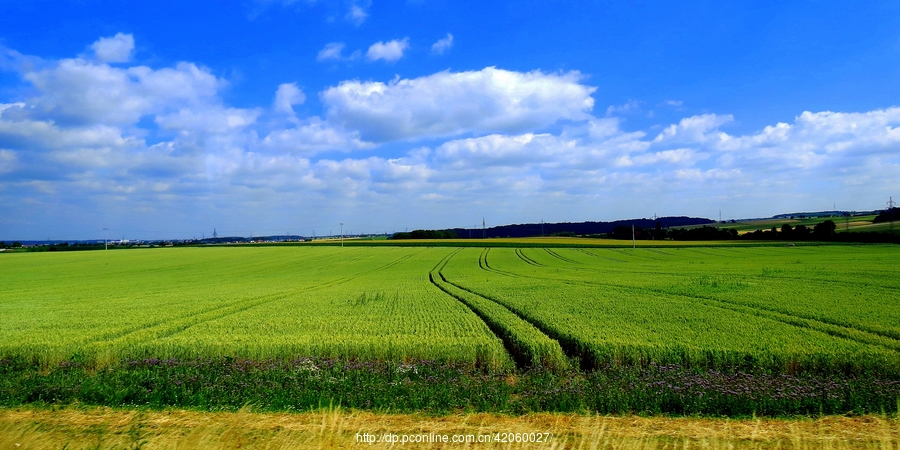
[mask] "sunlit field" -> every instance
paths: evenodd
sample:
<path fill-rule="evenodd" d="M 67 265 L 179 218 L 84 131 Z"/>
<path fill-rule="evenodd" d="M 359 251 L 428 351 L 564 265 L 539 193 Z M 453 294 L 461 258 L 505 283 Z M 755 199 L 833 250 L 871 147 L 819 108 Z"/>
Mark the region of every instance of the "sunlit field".
<path fill-rule="evenodd" d="M 114 251 L 9 254 L 0 258 L 0 363 L 3 404 L 84 402 L 89 404 L 238 408 L 249 402 L 271 410 L 304 410 L 329 404 L 400 411 L 571 411 L 613 413 L 641 412 L 686 414 L 765 415 L 897 411 L 900 392 L 900 280 L 896 246 L 875 245 L 631 248 L 544 248 L 511 246 L 495 248 L 307 246 L 169 248 Z"/>

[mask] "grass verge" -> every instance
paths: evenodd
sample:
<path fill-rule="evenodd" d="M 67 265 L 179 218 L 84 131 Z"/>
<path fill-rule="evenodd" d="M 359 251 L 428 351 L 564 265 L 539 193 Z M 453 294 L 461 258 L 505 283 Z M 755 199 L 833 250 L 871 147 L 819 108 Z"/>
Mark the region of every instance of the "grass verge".
<path fill-rule="evenodd" d="M 83 404 L 114 407 L 185 408 L 234 411 L 251 404 L 257 410 L 294 412 L 315 410 L 330 405 L 381 412 L 440 414 L 471 412 L 522 414 L 537 412 L 569 412 L 588 414 L 700 415 L 742 417 L 816 416 L 834 414 L 896 414 L 900 405 L 900 381 L 869 375 L 852 376 L 806 373 L 790 374 L 744 371 L 721 371 L 672 365 L 621 366 L 605 365 L 588 373 L 574 369 L 561 373 L 541 368 L 524 371 L 494 371 L 481 367 L 432 361 L 368 362 L 304 358 L 292 360 L 259 361 L 228 358 L 209 358 L 188 360 L 137 360 L 100 368 L 69 362 L 49 369 L 26 361 L 0 360 L 0 406 Z"/>

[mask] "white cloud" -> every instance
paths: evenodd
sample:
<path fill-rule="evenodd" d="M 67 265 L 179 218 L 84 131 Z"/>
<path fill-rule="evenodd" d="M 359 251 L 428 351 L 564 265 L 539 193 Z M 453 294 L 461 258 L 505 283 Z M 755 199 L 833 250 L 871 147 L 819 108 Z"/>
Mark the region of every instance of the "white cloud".
<path fill-rule="evenodd" d="M 0 105 L 0 145 L 7 147 L 31 152 L 63 149 L 76 147 L 81 148 L 123 148 L 138 145 L 140 140 L 133 137 L 126 137 L 118 127 L 99 124 L 76 127 L 61 127 L 52 121 L 32 120 L 26 116 L 28 108 L 22 104 Z M 19 114 L 7 114 L 12 110 Z"/>
<path fill-rule="evenodd" d="M 431 50 L 434 53 L 438 54 L 442 54 L 453 46 L 454 37 L 451 33 L 447 33 L 446 37 L 439 40 L 432 45 Z"/>
<path fill-rule="evenodd" d="M 293 105 L 303 104 L 306 100 L 306 96 L 298 86 L 294 83 L 285 83 L 278 86 L 273 107 L 278 112 L 294 116 Z"/>
<path fill-rule="evenodd" d="M 216 101 L 217 91 L 225 83 L 208 72 L 191 63 L 178 63 L 175 68 L 166 68 L 155 70 L 145 66 L 126 68 L 115 68 L 105 64 L 96 64 L 80 59 L 65 59 L 48 68 L 24 73 L 23 78 L 31 83 L 39 94 L 27 101 L 40 116 L 63 122 L 119 124 L 131 124 L 137 122 L 142 116 L 180 107 L 193 106 Z"/>
<path fill-rule="evenodd" d="M 378 42 L 370 46 L 366 54 L 366 58 L 371 61 L 384 60 L 390 62 L 394 62 L 402 58 L 403 54 L 409 47 L 409 38 L 405 38 L 401 40 L 394 40 L 386 42 Z"/>
<path fill-rule="evenodd" d="M 14 103 L 10 103 L 6 104 L 0 103 L 0 118 L 9 110 L 21 110 L 27 107 L 26 103 L 22 102 L 16 102 Z"/>
<path fill-rule="evenodd" d="M 11 172 L 15 169 L 18 158 L 14 152 L 10 150 L 6 150 L 0 149 L 0 173 L 4 173 Z"/>
<path fill-rule="evenodd" d="M 473 138 L 450 141 L 443 144 L 436 149 L 435 156 L 438 161 L 445 162 L 456 168 L 467 167 L 483 167 L 493 165 L 500 165 L 518 167 L 537 162 L 546 162 L 559 158 L 564 158 L 565 154 L 574 150 L 576 144 L 573 140 L 566 142 L 555 136 L 547 134 L 537 134 L 527 133 L 519 136 L 509 136 L 494 134 L 477 138 Z"/>
<path fill-rule="evenodd" d="M 274 7 L 280 7 L 296 13 L 306 14 L 318 6 L 324 6 L 324 21 L 333 22 L 339 17 L 344 6 L 348 6 L 346 12 L 343 16 L 344 20 L 358 27 L 363 24 L 369 15 L 368 8 L 372 5 L 370 0 L 323 1 L 319 0 L 249 0 L 248 5 L 248 18 L 253 21 Z"/>
<path fill-rule="evenodd" d="M 319 52 L 317 56 L 317 61 L 335 60 L 339 60 L 343 59 L 342 52 L 345 46 L 344 43 L 337 42 L 333 42 L 325 45 L 325 47 L 321 50 Z"/>
<path fill-rule="evenodd" d="M 32 233 L 44 224 L 83 222 L 96 229 L 93 217 L 137 223 L 184 223 L 188 231 L 227 222 L 290 224 L 355 223 L 367 225 L 440 227 L 468 225 L 460 210 L 499 223 L 551 220 L 611 219 L 654 214 L 704 215 L 724 204 L 741 205 L 734 217 L 784 212 L 822 197 L 852 207 L 881 206 L 888 195 L 896 195 L 896 175 L 900 170 L 900 107 L 861 112 L 803 112 L 793 119 L 738 136 L 721 130 L 735 119 L 725 113 L 685 117 L 659 131 L 623 129 L 624 119 L 592 116 L 594 87 L 586 85 L 579 72 L 514 72 L 494 68 L 454 73 L 447 71 L 417 78 L 386 82 L 348 80 L 319 93 L 325 117 L 305 116 L 292 110 L 307 97 L 295 83 L 284 83 L 257 107 L 235 108 L 219 94 L 227 83 L 190 61 L 163 68 L 113 66 L 90 56 L 31 64 L 9 64 L 34 88 L 0 107 L 0 201 L 11 209 L 0 217 L 1 228 Z M 631 102 L 610 111 L 623 114 Z M 151 237 L 171 236 L 164 231 Z"/>
<path fill-rule="evenodd" d="M 118 33 L 114 36 L 109 38 L 101 38 L 90 46 L 95 54 L 96 59 L 101 62 L 108 62 L 119 63 L 128 62 L 134 49 L 134 40 L 133 35 L 129 34 Z"/>
<path fill-rule="evenodd" d="M 321 97 L 327 109 L 329 119 L 349 129 L 358 130 L 363 139 L 379 142 L 402 139 L 458 135 L 471 132 L 517 132 L 549 126 L 560 120 L 581 120 L 589 118 L 588 112 L 593 106 L 591 95 L 596 88 L 580 84 L 582 76 L 577 72 L 548 74 L 538 71 L 525 73 L 508 71 L 491 67 L 478 71 L 452 73 L 447 71 L 416 79 L 395 79 L 391 83 L 347 81 L 322 92 Z"/>
<path fill-rule="evenodd" d="M 334 127 L 317 117 L 313 117 L 293 128 L 273 130 L 261 141 L 261 146 L 266 149 L 281 152 L 288 152 L 308 156 L 327 151 L 346 151 L 372 148 L 373 144 L 362 142 L 356 132 L 348 132 Z"/>
<path fill-rule="evenodd" d="M 673 124 L 668 127 L 655 138 L 654 142 L 658 143 L 663 142 L 690 142 L 697 143 L 704 142 L 713 137 L 717 137 L 722 138 L 721 134 L 710 135 L 710 132 L 716 130 L 721 126 L 734 121 L 733 116 L 727 115 L 705 114 L 682 119 L 678 125 Z"/>
<path fill-rule="evenodd" d="M 859 113 L 841 113 L 828 111 L 815 113 L 807 111 L 796 117 L 793 124 L 783 123 L 765 127 L 761 132 L 745 136 L 731 136 L 722 134 L 715 143 L 715 149 L 727 153 L 722 158 L 723 164 L 782 171 L 796 169 L 826 168 L 831 171 L 848 171 L 865 159 L 875 158 L 885 162 L 898 156 L 896 149 L 900 142 L 900 107 Z"/>
<path fill-rule="evenodd" d="M 348 12 L 345 17 L 346 20 L 358 27 L 368 18 L 368 13 L 362 5 L 356 4 L 352 4 L 350 7 Z"/>
<path fill-rule="evenodd" d="M 607 108 L 606 115 L 608 117 L 612 116 L 617 114 L 620 115 L 636 114 L 641 112 L 641 103 L 634 100 L 630 100 L 622 105 L 612 105 Z"/>
<path fill-rule="evenodd" d="M 214 107 L 205 107 L 207 108 L 182 109 L 174 113 L 160 115 L 156 116 L 156 122 L 161 128 L 185 132 L 200 132 L 210 134 L 218 134 L 227 133 L 247 127 L 253 124 L 261 113 L 258 109 L 249 109 Z"/>
<path fill-rule="evenodd" d="M 621 165 L 626 166 L 630 166 L 634 165 L 643 166 L 662 164 L 668 167 L 677 166 L 693 165 L 701 160 L 708 159 L 709 155 L 701 153 L 689 148 L 679 148 L 679 149 L 659 151 L 659 152 L 641 154 L 633 157 L 626 155 L 620 158 L 617 162 Z"/>

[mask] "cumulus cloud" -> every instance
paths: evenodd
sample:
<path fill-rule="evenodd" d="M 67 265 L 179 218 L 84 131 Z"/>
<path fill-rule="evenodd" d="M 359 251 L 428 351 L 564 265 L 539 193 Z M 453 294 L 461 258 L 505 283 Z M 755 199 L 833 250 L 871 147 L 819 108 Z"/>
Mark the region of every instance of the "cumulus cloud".
<path fill-rule="evenodd" d="M 606 115 L 608 117 L 615 115 L 621 115 L 636 114 L 641 112 L 641 103 L 634 100 L 630 100 L 622 105 L 612 105 L 607 108 Z"/>
<path fill-rule="evenodd" d="M 322 152 L 333 151 L 345 151 L 374 148 L 373 144 L 361 141 L 357 133 L 336 128 L 317 117 L 312 117 L 292 128 L 274 130 L 264 137 L 261 143 L 262 147 L 266 149 L 303 155 L 308 157 Z"/>
<path fill-rule="evenodd" d="M 447 33 L 446 37 L 439 40 L 434 43 L 431 48 L 431 51 L 436 54 L 442 54 L 453 46 L 454 37 L 451 33 Z"/>
<path fill-rule="evenodd" d="M 760 132 L 744 136 L 733 136 L 721 134 L 715 142 L 715 149 L 725 153 L 721 160 L 723 165 L 762 168 L 780 171 L 798 169 L 826 168 L 832 171 L 846 173 L 862 161 L 878 161 L 887 162 L 897 160 L 896 148 L 900 143 L 900 107 L 886 109 L 859 113 L 843 113 L 827 111 L 815 113 L 807 111 L 796 117 L 793 124 L 783 123 L 767 126 Z"/>
<path fill-rule="evenodd" d="M 298 86 L 294 83 L 285 83 L 278 86 L 273 107 L 278 112 L 290 115 L 294 115 L 293 105 L 303 104 L 306 100 L 306 96 Z"/>
<path fill-rule="evenodd" d="M 401 40 L 393 40 L 386 42 L 378 42 L 370 46 L 366 54 L 366 58 L 371 61 L 384 60 L 390 62 L 394 62 L 403 57 L 403 53 L 409 48 L 409 38 L 404 38 Z"/>
<path fill-rule="evenodd" d="M 355 3 L 351 4 L 349 10 L 345 16 L 345 19 L 356 26 L 360 26 L 367 19 L 369 15 L 364 6 Z"/>
<path fill-rule="evenodd" d="M 338 42 L 333 42 L 325 45 L 323 49 L 318 52 L 317 59 L 318 61 L 335 60 L 339 60 L 343 59 L 342 54 L 345 44 Z"/>
<path fill-rule="evenodd" d="M 346 21 L 356 26 L 360 26 L 368 19 L 369 15 L 368 9 L 371 5 L 371 0 L 351 0 L 338 2 L 334 1 L 324 2 L 317 0 L 250 0 L 249 3 L 248 19 L 254 20 L 268 11 L 270 8 L 279 6 L 297 12 L 314 8 L 315 6 L 324 5 L 326 11 L 325 20 L 332 23 L 341 13 Z M 344 6 L 346 6 L 346 12 L 344 13 Z"/>
<path fill-rule="evenodd" d="M 250 109 L 214 107 L 199 109 L 182 109 L 174 113 L 157 115 L 155 120 L 158 125 L 165 129 L 180 131 L 185 133 L 190 132 L 200 132 L 210 134 L 221 134 L 244 128 L 254 123 L 262 111 L 255 109 Z"/>
<path fill-rule="evenodd" d="M 666 150 L 650 153 L 645 153 L 633 156 L 629 155 L 624 155 L 617 159 L 616 164 L 620 166 L 643 166 L 663 164 L 667 167 L 693 165 L 700 160 L 708 159 L 710 155 L 702 153 L 690 148 L 680 148 L 672 150 Z"/>
<path fill-rule="evenodd" d="M 0 149 L 0 173 L 4 173 L 13 171 L 15 169 L 15 165 L 17 161 L 17 156 L 14 151 Z"/>
<path fill-rule="evenodd" d="M 62 220 L 59 212 L 72 205 L 88 217 L 115 210 L 139 223 L 178 216 L 191 225 L 219 214 L 232 220 L 350 222 L 384 220 L 388 226 L 425 216 L 433 220 L 421 226 L 460 226 L 459 211 L 487 211 L 503 222 L 540 220 L 533 213 L 547 211 L 558 220 L 610 219 L 655 213 L 704 215 L 703 205 L 737 203 L 744 209 L 735 216 L 784 212 L 800 202 L 826 195 L 837 202 L 893 195 L 900 163 L 900 107 L 863 112 L 804 112 L 788 121 L 743 134 L 728 134 L 734 118 L 727 114 L 705 114 L 682 118 L 659 128 L 624 129 L 624 118 L 592 116 L 594 88 L 577 72 L 518 72 L 492 68 L 463 72 L 444 71 L 421 77 L 387 82 L 348 80 L 319 92 L 325 114 L 308 117 L 292 109 L 307 97 L 296 83 L 284 83 L 255 109 L 230 106 L 220 93 L 227 83 L 204 68 L 187 61 L 170 67 L 113 65 L 96 55 L 3 66 L 16 71 L 32 88 L 0 107 L 0 201 L 15 208 L 0 218 L 3 229 L 12 229 L 11 220 L 22 220 L 21 231 Z M 624 114 L 630 102 L 607 112 Z M 654 209 L 635 211 L 636 202 Z"/>
<path fill-rule="evenodd" d="M 883 152 L 900 139 L 900 106 L 861 113 L 844 113 L 827 111 L 815 113 L 807 111 L 796 117 L 793 124 L 781 123 L 765 127 L 761 132 L 746 136 L 724 138 L 718 147 L 724 150 L 744 150 L 757 147 L 765 147 L 769 148 L 780 147 L 784 150 L 791 147 L 797 148 L 801 141 L 803 147 L 814 148 L 826 153 L 842 152 L 856 150 L 868 152 Z"/>
<path fill-rule="evenodd" d="M 705 114 L 682 119 L 677 125 L 673 124 L 664 129 L 654 140 L 654 142 L 693 142 L 695 143 L 704 142 L 712 137 L 724 137 L 724 135 L 717 133 L 713 136 L 709 133 L 722 126 L 733 121 L 733 116 L 728 115 Z"/>
<path fill-rule="evenodd" d="M 144 115 L 156 113 L 172 107 L 194 106 L 215 101 L 218 89 L 226 83 L 192 63 L 179 63 L 175 67 L 155 70 L 145 66 L 119 68 L 75 58 L 62 60 L 48 68 L 25 73 L 23 78 L 31 83 L 39 94 L 27 101 L 40 116 L 62 122 L 121 124 L 131 124 L 136 122 Z"/>
<path fill-rule="evenodd" d="M 97 60 L 101 62 L 106 62 L 119 63 L 128 62 L 131 58 L 132 53 L 134 49 L 134 40 L 133 35 L 129 34 L 117 33 L 114 37 L 102 38 L 91 45 L 93 51 Z"/>
<path fill-rule="evenodd" d="M 348 81 L 326 90 L 321 94 L 329 119 L 349 129 L 358 130 L 363 139 L 379 142 L 402 139 L 456 135 L 466 133 L 513 132 L 544 127 L 562 120 L 580 120 L 589 118 L 588 113 L 593 106 L 591 95 L 596 89 L 581 83 L 582 76 L 577 72 L 548 74 L 538 71 L 523 73 L 489 67 L 484 70 L 452 73 L 447 71 L 416 79 L 395 79 L 389 83 Z"/>
<path fill-rule="evenodd" d="M 456 168 L 494 166 L 498 165 L 519 167 L 538 162 L 547 162 L 560 158 L 565 158 L 565 154 L 573 150 L 577 144 L 573 141 L 566 142 L 555 136 L 548 134 L 539 134 L 527 133 L 522 135 L 510 136 L 494 134 L 477 138 L 472 138 L 450 141 L 443 144 L 436 149 L 435 156 L 438 161 L 446 162 Z"/>

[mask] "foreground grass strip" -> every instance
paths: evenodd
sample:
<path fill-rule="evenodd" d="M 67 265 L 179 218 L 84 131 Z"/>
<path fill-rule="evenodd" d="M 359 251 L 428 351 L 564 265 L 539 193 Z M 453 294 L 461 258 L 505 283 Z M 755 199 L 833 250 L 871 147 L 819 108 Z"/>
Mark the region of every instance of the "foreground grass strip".
<path fill-rule="evenodd" d="M 595 371 L 583 372 L 571 369 L 560 374 L 542 367 L 522 372 L 490 371 L 468 364 L 452 364 L 429 361 L 385 362 L 302 358 L 290 361 L 276 360 L 259 361 L 228 358 L 168 360 L 151 359 L 125 362 L 115 367 L 97 368 L 68 362 L 48 371 L 26 361 L 0 360 L 0 407 L 19 407 L 27 405 L 87 405 L 138 408 L 193 408 L 211 411 L 236 410 L 251 404 L 258 410 L 294 412 L 315 410 L 329 404 L 381 412 L 443 414 L 463 412 L 486 412 L 516 414 L 536 412 L 573 412 L 577 413 L 711 415 L 735 417 L 761 416 L 772 417 L 833 414 L 896 414 L 900 405 L 900 381 L 868 376 L 795 376 L 766 373 L 706 371 L 682 366 L 649 364 L 646 368 L 606 365 Z"/>
<path fill-rule="evenodd" d="M 207 413 L 181 410 L 154 411 L 101 408 L 77 408 L 49 409 L 17 408 L 0 410 L 0 448 L 194 448 L 217 449 L 244 448 L 397 448 L 401 445 L 388 442 L 365 443 L 360 436 L 416 439 L 420 436 L 500 436 L 504 434 L 549 435 L 550 443 L 417 443 L 414 448 L 610 448 L 633 449 L 656 448 L 709 448 L 758 449 L 769 448 L 892 449 L 900 447 L 900 420 L 881 416 L 844 417 L 831 416 L 810 420 L 751 419 L 741 420 L 626 416 L 622 417 L 543 414 L 516 416 L 473 414 L 430 417 L 415 415 L 388 415 L 335 408 L 300 414 L 257 413 L 248 411 Z"/>

